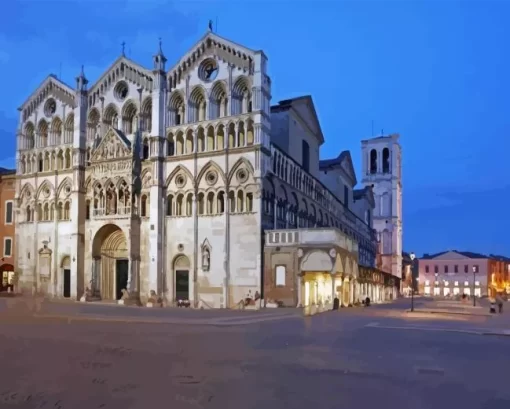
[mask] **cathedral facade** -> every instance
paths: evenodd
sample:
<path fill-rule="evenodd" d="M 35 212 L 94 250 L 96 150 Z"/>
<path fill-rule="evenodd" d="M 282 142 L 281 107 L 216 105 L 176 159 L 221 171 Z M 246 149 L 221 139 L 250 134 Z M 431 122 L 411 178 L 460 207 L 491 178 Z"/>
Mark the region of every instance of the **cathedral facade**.
<path fill-rule="evenodd" d="M 271 86 L 266 71 L 267 59 L 263 52 L 248 49 L 209 32 L 167 72 L 161 47 L 153 59 L 153 69 L 149 70 L 121 55 L 94 84 L 89 84 L 82 69 L 74 89 L 50 75 L 21 107 L 17 141 L 16 235 L 18 239 L 17 267 L 20 288 L 59 297 L 78 299 L 85 296 L 118 301 L 126 288 L 133 300 L 146 301 L 151 293 L 173 300 L 181 299 L 213 308 L 232 306 L 249 292 L 260 291 L 261 251 L 261 208 L 262 182 L 270 163 L 269 125 Z"/>
<path fill-rule="evenodd" d="M 240 46 L 209 31 L 169 70 L 161 46 L 153 58 L 153 69 L 148 69 L 121 55 L 94 84 L 89 84 L 83 69 L 72 88 L 51 74 L 21 107 L 17 134 L 16 225 L 18 289 L 71 299 L 146 302 L 156 296 L 171 304 L 188 300 L 193 307 L 232 308 L 257 295 L 285 299 L 287 304 L 304 306 L 339 296 L 347 306 L 368 293 L 359 275 L 358 265 L 374 268 L 377 250 L 377 237 L 373 225 L 374 197 L 371 186 L 356 190 L 357 179 L 349 152 L 343 152 L 335 159 L 319 161 L 319 151 L 324 139 L 311 96 L 306 96 L 271 104 L 271 85 L 265 53 Z M 284 246 L 297 247 L 287 251 L 287 269 L 278 261 Z M 335 280 L 322 278 L 335 273 Z M 328 250 L 318 251 L 319 244 Z"/>

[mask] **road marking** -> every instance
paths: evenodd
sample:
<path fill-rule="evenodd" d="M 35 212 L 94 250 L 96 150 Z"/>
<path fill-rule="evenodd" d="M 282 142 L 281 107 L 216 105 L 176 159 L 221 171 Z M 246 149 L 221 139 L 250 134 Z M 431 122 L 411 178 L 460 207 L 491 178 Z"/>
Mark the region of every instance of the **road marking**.
<path fill-rule="evenodd" d="M 470 334 L 483 335 L 483 331 L 471 330 L 466 330 L 446 328 L 423 327 L 409 326 L 386 326 L 378 324 L 376 325 L 366 324 L 365 328 L 391 329 L 398 330 L 410 330 L 427 331 L 444 332 L 463 333 Z"/>

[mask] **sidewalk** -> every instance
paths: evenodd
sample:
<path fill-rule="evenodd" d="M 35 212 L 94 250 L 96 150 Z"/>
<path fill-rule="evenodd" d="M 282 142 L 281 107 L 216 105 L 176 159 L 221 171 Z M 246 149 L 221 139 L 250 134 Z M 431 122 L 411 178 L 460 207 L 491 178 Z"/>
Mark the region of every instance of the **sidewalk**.
<path fill-rule="evenodd" d="M 64 319 L 71 321 L 91 321 L 153 323 L 169 324 L 225 326 L 246 325 L 255 323 L 302 317 L 302 313 L 295 309 L 264 309 L 256 311 L 236 310 L 204 310 L 173 308 L 151 308 L 100 303 L 84 303 L 72 301 L 65 302 L 33 297 L 19 297 L 0 300 L 0 316 L 9 317 L 30 315 L 39 318 Z"/>

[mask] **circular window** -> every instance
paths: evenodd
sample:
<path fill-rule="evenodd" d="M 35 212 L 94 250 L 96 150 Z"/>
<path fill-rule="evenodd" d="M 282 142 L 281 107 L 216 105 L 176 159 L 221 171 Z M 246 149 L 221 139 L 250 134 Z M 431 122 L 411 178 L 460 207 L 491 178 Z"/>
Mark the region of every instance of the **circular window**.
<path fill-rule="evenodd" d="M 246 181 L 248 178 L 248 174 L 246 170 L 244 169 L 239 169 L 236 175 L 239 182 L 242 183 L 246 182 Z"/>
<path fill-rule="evenodd" d="M 186 183 L 186 179 L 184 175 L 178 175 L 176 178 L 176 185 L 181 188 L 184 187 L 185 183 Z"/>
<path fill-rule="evenodd" d="M 213 185 L 216 183 L 217 179 L 217 173 L 214 171 L 209 171 L 206 175 L 206 181 L 209 185 Z"/>
<path fill-rule="evenodd" d="M 71 188 L 70 186 L 66 186 L 65 189 L 65 193 L 68 194 L 71 192 Z"/>
<path fill-rule="evenodd" d="M 202 62 L 200 66 L 199 65 L 198 74 L 199 78 L 204 81 L 214 81 L 217 77 L 219 69 L 218 65 L 216 61 L 216 60 L 209 58 Z"/>
<path fill-rule="evenodd" d="M 49 117 L 49 116 L 53 115 L 56 111 L 56 101 L 52 98 L 51 98 L 47 100 L 44 106 L 44 111 L 45 115 Z"/>
<path fill-rule="evenodd" d="M 121 101 L 125 100 L 128 94 L 129 90 L 128 84 L 124 81 L 119 81 L 121 82 L 117 83 L 114 89 L 114 94 L 116 98 L 120 101 Z"/>
<path fill-rule="evenodd" d="M 184 250 L 184 245 L 180 243 L 181 244 L 178 244 L 177 248 L 179 252 L 185 251 Z"/>
<path fill-rule="evenodd" d="M 50 192 L 49 188 L 45 188 L 43 192 L 43 193 L 46 198 L 49 197 L 50 193 Z"/>

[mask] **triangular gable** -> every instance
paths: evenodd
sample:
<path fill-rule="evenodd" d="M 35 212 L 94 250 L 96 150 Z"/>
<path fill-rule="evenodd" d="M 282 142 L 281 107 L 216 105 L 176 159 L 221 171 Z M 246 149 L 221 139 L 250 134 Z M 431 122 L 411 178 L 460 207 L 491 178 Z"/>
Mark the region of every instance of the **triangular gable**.
<path fill-rule="evenodd" d="M 292 100 L 292 106 L 301 118 L 308 126 L 312 131 L 319 141 L 320 145 L 324 143 L 324 138 L 318 117 L 313 101 L 311 96 L 306 96 L 298 98 Z"/>
<path fill-rule="evenodd" d="M 180 79 L 186 78 L 184 74 L 193 68 L 207 56 L 215 55 L 222 60 L 232 62 L 236 66 L 244 70 L 249 70 L 252 62 L 255 51 L 231 41 L 209 31 L 198 41 L 193 45 L 190 49 L 168 72 L 167 76 L 170 81 L 170 87 L 172 88 L 176 86 Z"/>
<path fill-rule="evenodd" d="M 113 62 L 108 68 L 89 88 L 89 93 L 92 93 L 103 84 L 103 92 L 114 86 L 118 80 L 122 79 L 140 86 L 147 91 L 151 91 L 152 89 L 151 85 L 152 81 L 152 72 L 134 61 L 122 55 Z M 108 77 L 118 68 L 122 65 L 124 65 L 124 76 L 115 78 L 115 81 L 108 81 Z M 126 67 L 133 72 L 135 72 L 143 78 L 147 80 L 140 83 L 134 77 L 132 78 L 126 74 Z"/>
<path fill-rule="evenodd" d="M 121 131 L 115 129 L 110 127 L 109 129 L 101 140 L 99 144 L 94 150 L 91 157 L 91 162 L 103 161 L 108 160 L 128 157 L 131 156 L 131 144 Z"/>
<path fill-rule="evenodd" d="M 74 103 L 75 92 L 72 88 L 60 80 L 54 75 L 50 74 L 41 84 L 23 103 L 19 109 L 24 110 L 32 104 L 31 108 L 34 109 L 49 96 L 52 96 L 66 104 L 74 108 L 75 102 Z"/>
<path fill-rule="evenodd" d="M 466 260 L 471 258 L 459 252 L 455 251 L 447 251 L 434 257 L 433 260 Z"/>
<path fill-rule="evenodd" d="M 349 177 L 353 183 L 352 186 L 354 186 L 357 184 L 357 180 L 353 164 L 351 155 L 349 151 L 345 151 L 341 153 L 341 166 L 344 171 Z"/>

